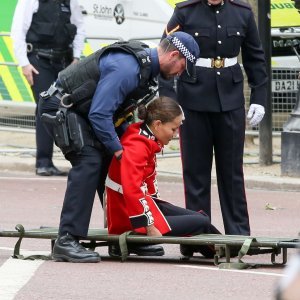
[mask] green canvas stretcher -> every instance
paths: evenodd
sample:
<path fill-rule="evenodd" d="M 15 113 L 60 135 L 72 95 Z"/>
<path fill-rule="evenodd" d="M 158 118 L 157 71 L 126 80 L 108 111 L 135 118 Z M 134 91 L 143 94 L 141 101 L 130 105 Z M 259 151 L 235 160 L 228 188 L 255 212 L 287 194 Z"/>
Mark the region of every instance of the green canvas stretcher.
<path fill-rule="evenodd" d="M 255 255 L 271 253 L 271 263 L 275 265 L 284 265 L 287 261 L 287 249 L 292 248 L 298 248 L 300 244 L 299 238 L 293 238 L 286 237 L 282 238 L 272 237 L 256 237 L 248 236 L 226 235 L 205 234 L 189 237 L 173 237 L 169 236 L 157 237 L 150 237 L 129 232 L 119 235 L 108 234 L 107 229 L 90 229 L 87 237 L 85 241 L 81 242 L 84 247 L 91 249 L 101 246 L 106 246 L 111 243 L 119 243 L 121 251 L 121 260 L 124 261 L 128 258 L 128 251 L 127 244 L 133 243 L 156 244 L 171 244 L 194 245 L 209 245 L 214 247 L 216 251 L 213 263 L 221 268 L 230 269 L 228 268 L 242 269 L 251 267 L 251 264 L 242 262 L 242 257 L 246 255 Z M 15 231 L 0 231 L 0 237 L 8 237 L 19 238 L 14 248 L 13 258 L 32 259 L 51 259 L 51 256 L 47 257 L 40 256 L 35 255 L 24 258 L 20 253 L 20 247 L 23 238 L 51 239 L 51 250 L 58 235 L 58 228 L 42 227 L 39 229 L 25 230 L 23 226 L 18 224 Z M 239 249 L 237 262 L 232 262 L 230 252 L 233 249 Z M 276 262 L 276 257 L 281 254 L 283 259 L 280 263 Z"/>

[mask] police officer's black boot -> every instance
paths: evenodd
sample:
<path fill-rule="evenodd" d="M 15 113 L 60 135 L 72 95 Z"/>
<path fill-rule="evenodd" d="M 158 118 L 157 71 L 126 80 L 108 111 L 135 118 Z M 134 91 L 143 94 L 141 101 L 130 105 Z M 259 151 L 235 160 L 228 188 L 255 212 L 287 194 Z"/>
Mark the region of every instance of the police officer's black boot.
<path fill-rule="evenodd" d="M 100 255 L 96 252 L 90 251 L 83 247 L 75 237 L 68 233 L 65 235 L 59 236 L 56 241 L 53 248 L 52 256 L 55 261 L 60 261 L 79 263 L 95 263 L 101 261 Z"/>

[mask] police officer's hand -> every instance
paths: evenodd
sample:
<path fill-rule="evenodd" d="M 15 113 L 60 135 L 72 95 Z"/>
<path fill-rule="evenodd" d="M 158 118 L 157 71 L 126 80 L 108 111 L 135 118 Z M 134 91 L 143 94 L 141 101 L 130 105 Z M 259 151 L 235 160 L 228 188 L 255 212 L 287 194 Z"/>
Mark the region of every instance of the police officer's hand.
<path fill-rule="evenodd" d="M 249 119 L 249 123 L 251 126 L 255 126 L 258 125 L 263 118 L 265 113 L 265 110 L 263 106 L 258 104 L 251 104 L 248 112 L 247 117 Z"/>
<path fill-rule="evenodd" d="M 29 84 L 31 87 L 34 83 L 33 76 L 33 74 L 39 74 L 39 72 L 33 67 L 34 66 L 30 64 L 22 67 L 22 72 Z"/>
<path fill-rule="evenodd" d="M 154 224 L 153 224 L 151 225 L 150 225 L 146 227 L 148 237 L 149 236 L 162 236 L 161 232 L 154 226 Z"/>

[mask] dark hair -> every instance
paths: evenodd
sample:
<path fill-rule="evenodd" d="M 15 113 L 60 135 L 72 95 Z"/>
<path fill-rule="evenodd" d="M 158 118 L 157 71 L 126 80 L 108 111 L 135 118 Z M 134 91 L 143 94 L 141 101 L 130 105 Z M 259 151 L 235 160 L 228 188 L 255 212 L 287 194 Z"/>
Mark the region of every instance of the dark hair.
<path fill-rule="evenodd" d="M 174 119 L 182 114 L 182 110 L 178 103 L 174 100 L 168 97 L 159 97 L 151 101 L 147 106 L 147 107 L 144 105 L 140 105 L 138 109 L 138 115 L 139 119 L 144 120 L 145 124 L 150 125 L 155 120 L 159 120 L 163 123 L 165 123 L 173 121 Z"/>
<path fill-rule="evenodd" d="M 161 49 L 165 52 L 179 51 L 179 57 L 183 58 L 184 56 L 178 49 L 168 38 L 164 38 L 163 41 L 162 39 L 159 45 Z"/>

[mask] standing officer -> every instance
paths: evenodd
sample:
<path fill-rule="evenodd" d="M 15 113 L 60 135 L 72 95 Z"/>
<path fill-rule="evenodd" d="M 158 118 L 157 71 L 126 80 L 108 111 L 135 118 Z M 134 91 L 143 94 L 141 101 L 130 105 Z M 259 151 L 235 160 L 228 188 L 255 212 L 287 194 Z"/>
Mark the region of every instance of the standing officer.
<path fill-rule="evenodd" d="M 199 54 L 199 48 L 195 40 L 189 34 L 182 32 L 177 32 L 166 37 L 157 48 L 149 49 L 147 45 L 139 42 L 122 42 L 116 43 L 99 50 L 82 60 L 78 64 L 72 65 L 59 73 L 57 83 L 44 93 L 40 101 L 39 114 L 49 122 L 54 119 L 48 115 L 57 113 L 54 108 L 60 103 L 64 106 L 71 100 L 72 108 L 66 118 L 74 120 L 68 123 L 69 128 L 79 122 L 78 129 L 68 131 L 73 133 L 71 139 L 82 135 L 82 141 L 73 144 L 74 148 L 65 146 L 69 143 L 64 143 L 65 147 L 61 146 L 66 158 L 73 164 L 68 177 L 68 183 L 61 215 L 59 234 L 53 249 L 53 258 L 58 261 L 81 262 L 97 262 L 101 260 L 98 253 L 87 250 L 80 245 L 78 240 L 87 236 L 96 189 L 101 200 L 104 190 L 104 182 L 112 155 L 121 160 L 123 150 L 118 136 L 125 130 L 126 122 L 118 126 L 118 118 L 134 102 L 148 94 L 155 82 L 153 80 L 159 73 L 165 78 L 169 79 L 180 74 L 188 67 L 193 66 Z M 163 247 L 155 245 L 144 245 L 146 246 L 130 247 L 129 252 L 141 255 L 163 255 Z M 64 118 L 58 117 L 58 124 Z M 82 144 L 81 149 L 76 148 L 78 144 Z M 55 139 L 57 145 L 61 140 Z M 92 131 L 87 127 L 90 123 Z"/>
<path fill-rule="evenodd" d="M 14 42 L 14 49 L 15 55 L 22 69 L 23 74 L 31 87 L 35 101 L 38 107 L 39 94 L 50 86 L 56 79 L 59 72 L 71 63 L 78 61 L 84 44 L 84 34 L 82 14 L 77 0 L 19 0 L 16 7 L 13 20 L 11 32 L 11 36 Z M 66 173 L 59 170 L 55 167 L 52 160 L 53 152 L 53 139 L 45 130 L 38 115 L 36 110 L 36 174 L 41 176 L 62 175 L 66 175 Z"/>
<path fill-rule="evenodd" d="M 248 4 L 238 0 L 190 0 L 177 4 L 173 14 L 167 25 L 164 35 L 180 30 L 191 34 L 200 46 L 201 54 L 196 63 L 194 80 L 184 74 L 177 81 L 177 98 L 184 110 L 186 120 L 183 125 L 180 132 L 186 203 L 186 207 L 195 211 L 204 210 L 210 215 L 211 209 L 211 170 L 214 151 L 220 202 L 225 230 L 225 234 L 250 235 L 250 230 L 244 184 L 243 169 L 243 155 L 245 132 L 245 105 L 243 91 L 243 76 L 241 68 L 237 61 L 237 57 L 241 50 L 243 66 L 246 72 L 251 89 L 250 108 L 248 114 L 250 126 L 256 126 L 263 118 L 266 95 L 266 88 L 267 78 L 264 55 L 252 11 Z M 161 81 L 160 95 L 174 96 L 169 84 Z"/>

